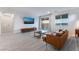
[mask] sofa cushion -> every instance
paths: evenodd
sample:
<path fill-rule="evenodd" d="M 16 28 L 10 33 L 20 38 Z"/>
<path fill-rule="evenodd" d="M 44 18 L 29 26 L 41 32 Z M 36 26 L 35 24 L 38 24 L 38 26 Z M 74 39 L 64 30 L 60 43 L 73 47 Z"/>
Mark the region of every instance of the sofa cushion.
<path fill-rule="evenodd" d="M 45 42 L 50 44 L 54 46 L 55 48 L 60 49 L 63 47 L 66 40 L 68 36 L 68 31 L 66 30 L 63 35 L 63 33 L 56 33 L 57 36 L 49 35 L 48 35 L 45 37 L 43 37 L 43 41 L 45 41 Z"/>
<path fill-rule="evenodd" d="M 55 36 L 56 36 L 56 32 L 53 32 L 52 35 Z"/>
<path fill-rule="evenodd" d="M 62 33 L 56 33 L 56 36 L 62 36 Z"/>

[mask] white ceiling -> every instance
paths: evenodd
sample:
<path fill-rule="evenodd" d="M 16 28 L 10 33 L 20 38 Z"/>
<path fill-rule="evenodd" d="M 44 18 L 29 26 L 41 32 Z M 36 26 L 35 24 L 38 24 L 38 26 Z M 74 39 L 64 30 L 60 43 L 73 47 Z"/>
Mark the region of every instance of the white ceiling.
<path fill-rule="evenodd" d="M 65 11 L 69 12 L 73 11 L 71 12 L 75 12 L 79 13 L 78 11 L 79 9 L 78 7 L 0 7 L 0 11 L 10 13 L 16 13 L 21 14 L 27 16 L 35 16 L 33 17 L 43 15 L 48 13 L 49 12 L 53 14 L 53 13 L 64 12 Z"/>

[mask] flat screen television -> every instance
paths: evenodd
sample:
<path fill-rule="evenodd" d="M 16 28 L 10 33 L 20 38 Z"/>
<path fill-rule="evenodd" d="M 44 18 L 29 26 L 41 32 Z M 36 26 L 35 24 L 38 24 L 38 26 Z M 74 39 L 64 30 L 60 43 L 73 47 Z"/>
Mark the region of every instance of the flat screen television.
<path fill-rule="evenodd" d="M 34 24 L 34 18 L 29 17 L 25 17 L 23 18 L 24 24 Z"/>

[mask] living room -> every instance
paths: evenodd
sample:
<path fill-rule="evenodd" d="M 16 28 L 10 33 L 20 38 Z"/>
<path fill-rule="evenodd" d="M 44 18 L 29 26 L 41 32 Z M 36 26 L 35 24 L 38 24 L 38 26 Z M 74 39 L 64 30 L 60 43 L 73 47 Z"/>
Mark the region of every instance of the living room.
<path fill-rule="evenodd" d="M 60 51 L 64 50 L 65 51 L 75 51 L 79 50 L 78 44 L 79 42 L 75 42 L 78 40 L 76 39 L 79 39 L 77 36 L 76 38 L 75 31 L 75 30 L 79 28 L 79 10 L 78 12 L 79 8 L 78 7 L 74 8 L 73 6 L 73 8 L 69 7 L 70 8 L 66 7 L 2 7 L 4 8 L 0 8 L 0 35 L 1 39 L 0 46 L 0 50 L 4 51 L 7 50 L 13 51 L 18 50 L 16 51 L 20 50 L 25 51 L 23 50 L 28 51 L 59 51 L 59 50 L 54 48 L 53 45 L 50 45 L 49 42 L 43 41 L 43 38 L 42 37 L 47 35 L 48 34 L 52 33 L 54 35 L 60 31 L 58 30 L 62 31 L 66 30 L 68 31 L 67 38 L 66 37 L 67 43 L 65 43 L 67 44 L 63 43 L 63 47 Z M 31 19 L 32 21 L 32 23 L 28 23 L 27 24 L 26 19 Z M 40 30 L 41 32 L 41 33 L 39 32 Z M 34 35 L 35 33 L 35 37 Z M 47 47 L 46 45 L 47 43 Z M 70 45 L 67 45 L 68 44 Z"/>

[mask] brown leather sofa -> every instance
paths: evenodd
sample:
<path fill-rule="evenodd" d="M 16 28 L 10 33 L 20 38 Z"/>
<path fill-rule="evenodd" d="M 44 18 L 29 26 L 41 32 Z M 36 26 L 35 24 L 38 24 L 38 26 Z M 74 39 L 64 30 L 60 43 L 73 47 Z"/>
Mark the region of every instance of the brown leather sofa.
<path fill-rule="evenodd" d="M 79 29 L 75 29 L 75 36 L 79 37 Z"/>
<path fill-rule="evenodd" d="M 46 37 L 41 37 L 44 39 L 42 40 L 49 44 L 53 45 L 55 48 L 60 49 L 63 47 L 65 42 L 68 37 L 68 31 L 66 30 L 61 33 L 62 34 L 56 33 L 56 35 L 48 34 L 46 34 Z"/>

